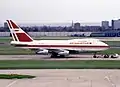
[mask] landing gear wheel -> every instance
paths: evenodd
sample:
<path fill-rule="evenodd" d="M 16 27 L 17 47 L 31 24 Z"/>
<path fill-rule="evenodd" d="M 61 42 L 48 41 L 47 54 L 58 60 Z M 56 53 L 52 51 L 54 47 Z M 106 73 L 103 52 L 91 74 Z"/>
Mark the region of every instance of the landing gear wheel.
<path fill-rule="evenodd" d="M 105 53 L 104 58 L 109 58 L 109 56 L 110 55 L 106 54 Z"/>
<path fill-rule="evenodd" d="M 97 55 L 97 54 L 96 52 L 93 56 L 93 58 L 98 58 Z"/>
<path fill-rule="evenodd" d="M 54 52 L 52 52 L 51 57 L 51 58 L 55 58 L 58 57 L 58 53 Z"/>
<path fill-rule="evenodd" d="M 93 58 L 97 58 L 96 54 L 95 56 L 94 54 Z"/>

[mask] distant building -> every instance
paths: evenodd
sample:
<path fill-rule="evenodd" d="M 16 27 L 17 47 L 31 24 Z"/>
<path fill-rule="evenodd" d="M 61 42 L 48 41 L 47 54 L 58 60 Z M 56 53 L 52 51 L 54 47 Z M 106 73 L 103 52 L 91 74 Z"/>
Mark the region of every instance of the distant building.
<path fill-rule="evenodd" d="M 4 28 L 8 28 L 7 22 L 4 22 Z"/>
<path fill-rule="evenodd" d="M 112 29 L 120 29 L 120 19 L 116 20 L 112 20 Z"/>
<path fill-rule="evenodd" d="M 120 37 L 120 31 L 118 30 L 109 30 L 107 31 L 97 32 L 93 32 L 89 35 L 92 37 Z"/>
<path fill-rule="evenodd" d="M 109 21 L 102 21 L 102 28 L 105 29 L 109 29 Z"/>
<path fill-rule="evenodd" d="M 76 23 L 74 23 L 74 29 L 80 29 L 80 23 L 78 22 Z"/>
<path fill-rule="evenodd" d="M 74 22 L 72 21 L 71 29 L 72 28 L 73 30 L 74 26 Z"/>
<path fill-rule="evenodd" d="M 111 28 L 114 29 L 114 20 L 111 20 Z"/>

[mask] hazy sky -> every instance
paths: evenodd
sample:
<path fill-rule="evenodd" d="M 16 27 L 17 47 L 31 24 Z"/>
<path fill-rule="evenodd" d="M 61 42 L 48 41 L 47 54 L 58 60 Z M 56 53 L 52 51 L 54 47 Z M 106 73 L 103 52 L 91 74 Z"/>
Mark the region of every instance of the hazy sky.
<path fill-rule="evenodd" d="M 22 23 L 45 23 L 66 22 L 71 22 L 72 20 L 75 22 L 99 22 L 103 20 L 107 20 L 116 19 L 120 18 L 120 0 L 0 0 L 0 22 L 2 22 L 6 20 L 7 19 L 12 19 L 15 21 Z"/>

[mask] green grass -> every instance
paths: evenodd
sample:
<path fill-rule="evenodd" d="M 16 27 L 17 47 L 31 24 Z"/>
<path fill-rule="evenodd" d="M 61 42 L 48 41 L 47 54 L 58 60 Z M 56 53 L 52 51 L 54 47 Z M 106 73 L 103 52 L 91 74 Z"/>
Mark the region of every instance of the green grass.
<path fill-rule="evenodd" d="M 120 46 L 120 41 L 102 41 L 111 46 Z"/>
<path fill-rule="evenodd" d="M 10 45 L 9 46 L 7 45 L 5 46 L 0 46 L 0 55 L 11 55 L 12 54 L 17 55 L 22 54 L 20 55 L 25 55 L 34 54 L 34 51 L 32 51 L 28 49 L 26 49 L 16 48 Z"/>
<path fill-rule="evenodd" d="M 45 60 L 47 61 L 43 60 L 0 60 L 0 69 L 120 69 L 120 61 L 118 60 L 73 60 L 71 61 L 72 60 L 58 61 L 54 61 L 50 60 L 52 61 Z"/>
<path fill-rule="evenodd" d="M 14 74 L 0 74 L 0 79 L 17 79 L 30 78 L 35 78 L 35 76 L 28 75 L 24 75 Z"/>
<path fill-rule="evenodd" d="M 3 42 L 9 42 L 13 39 L 10 37 L 0 37 L 0 43 Z"/>
<path fill-rule="evenodd" d="M 120 54 L 120 48 L 110 48 L 110 49 L 103 51 L 99 52 L 101 53 L 106 54 L 114 54 L 115 53 Z"/>

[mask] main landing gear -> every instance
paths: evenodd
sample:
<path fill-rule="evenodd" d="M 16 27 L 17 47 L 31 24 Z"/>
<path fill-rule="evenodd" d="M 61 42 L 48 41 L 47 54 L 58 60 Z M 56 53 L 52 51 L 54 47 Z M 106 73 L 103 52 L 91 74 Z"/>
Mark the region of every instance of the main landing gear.
<path fill-rule="evenodd" d="M 65 58 L 65 55 L 60 55 L 56 52 L 52 52 L 51 54 L 51 58 Z"/>

